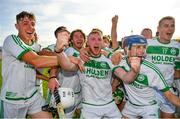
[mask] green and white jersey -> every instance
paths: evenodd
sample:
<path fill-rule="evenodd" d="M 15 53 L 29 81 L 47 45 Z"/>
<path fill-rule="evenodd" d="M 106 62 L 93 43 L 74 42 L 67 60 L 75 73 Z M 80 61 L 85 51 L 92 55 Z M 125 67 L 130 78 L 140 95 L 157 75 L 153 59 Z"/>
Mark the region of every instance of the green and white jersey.
<path fill-rule="evenodd" d="M 174 71 L 175 61 L 176 59 L 180 59 L 180 44 L 177 42 L 172 40 L 170 43 L 166 44 L 161 43 L 158 39 L 156 40 L 147 40 L 148 42 L 147 50 L 146 51 L 147 55 L 147 59 L 153 63 L 159 68 L 166 80 L 169 86 L 172 86 L 173 81 L 174 77 Z"/>
<path fill-rule="evenodd" d="M 75 94 L 81 93 L 80 92 L 81 90 L 79 78 L 77 74 L 77 72 L 70 72 L 62 70 L 58 73 L 58 79 L 60 83 L 61 87 L 65 87 L 72 88 Z M 65 49 L 64 52 L 69 56 L 79 57 L 79 51 L 78 51 L 72 47 L 69 47 Z M 55 46 L 55 44 L 52 44 L 45 48 L 46 49 L 51 51 L 54 52 Z"/>
<path fill-rule="evenodd" d="M 120 48 L 119 46 L 115 49 L 107 47 L 104 47 L 103 50 L 109 53 L 107 57 L 108 58 L 112 58 L 110 57 L 114 54 L 112 53 L 116 51 L 121 49 Z"/>
<path fill-rule="evenodd" d="M 75 94 L 76 94 L 80 93 L 81 89 L 79 77 L 76 71 L 71 72 L 62 70 L 61 71 L 58 75 L 58 76 L 60 83 L 61 87 L 68 87 L 73 89 Z M 79 55 L 79 50 L 78 52 L 75 48 L 71 47 L 68 47 L 70 48 L 65 49 L 65 54 L 66 52 L 67 56 L 70 56 L 79 57 L 80 53 Z"/>
<path fill-rule="evenodd" d="M 143 106 L 146 105 L 151 105 L 156 103 L 155 91 L 154 88 L 156 88 L 161 91 L 164 92 L 170 89 L 168 87 L 166 82 L 162 74 L 156 66 L 152 63 L 146 60 L 143 60 L 140 69 L 140 71 L 134 82 L 130 84 L 124 84 L 128 99 L 129 102 L 133 104 L 138 106 L 139 105 Z M 127 58 L 124 58 L 121 63 L 120 66 L 121 67 L 125 70 L 128 71 L 130 71 L 130 64 L 128 64 Z"/>
<path fill-rule="evenodd" d="M 1 92 L 1 99 L 4 101 L 9 102 L 14 104 L 18 104 L 31 103 L 35 99 L 38 89 L 39 88 L 35 86 L 36 77 L 36 73 L 35 69 L 32 65 L 28 64 L 21 59 L 23 55 L 30 51 L 38 51 L 39 45 L 35 44 L 34 44 L 30 46 L 25 44 L 18 36 L 14 35 L 11 35 L 7 37 L 4 42 L 2 51 L 2 70 L 3 84 Z"/>
<path fill-rule="evenodd" d="M 112 68 L 114 68 L 114 66 L 111 62 L 111 60 L 107 58 L 103 55 L 98 56 L 100 57 L 91 57 L 91 60 L 87 62 L 84 64 L 85 68 L 85 72 L 83 72 L 83 73 L 79 71 L 80 81 L 82 87 L 82 91 L 83 103 L 86 104 L 98 106 L 99 105 L 105 105 L 113 101 L 112 91 L 111 82 L 112 72 Z"/>
<path fill-rule="evenodd" d="M 50 51 L 54 52 L 55 46 L 55 44 L 50 44 L 52 45 L 49 45 L 43 49 L 46 49 Z"/>

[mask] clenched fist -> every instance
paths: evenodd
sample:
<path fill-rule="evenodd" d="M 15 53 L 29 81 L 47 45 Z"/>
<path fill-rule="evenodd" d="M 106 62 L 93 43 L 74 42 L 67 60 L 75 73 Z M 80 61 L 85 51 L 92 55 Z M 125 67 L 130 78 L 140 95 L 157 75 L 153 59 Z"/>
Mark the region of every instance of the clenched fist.
<path fill-rule="evenodd" d="M 58 33 L 56 44 L 55 50 L 56 52 L 60 52 L 66 47 L 69 45 L 69 33 L 65 32 L 62 32 Z"/>
<path fill-rule="evenodd" d="M 140 67 L 142 58 L 140 57 L 129 57 L 129 61 L 131 66 L 131 69 L 136 73 L 138 73 L 140 71 Z"/>
<path fill-rule="evenodd" d="M 116 16 L 112 17 L 112 23 L 117 23 L 118 21 L 118 15 L 114 15 Z"/>

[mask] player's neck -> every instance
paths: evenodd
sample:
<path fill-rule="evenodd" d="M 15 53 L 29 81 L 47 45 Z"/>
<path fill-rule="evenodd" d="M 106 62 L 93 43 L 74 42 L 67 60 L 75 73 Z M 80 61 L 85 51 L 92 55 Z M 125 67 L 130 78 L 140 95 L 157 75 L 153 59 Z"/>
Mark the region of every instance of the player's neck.
<path fill-rule="evenodd" d="M 170 42 L 170 40 L 168 40 L 161 38 L 156 39 L 161 43 L 165 44 L 169 44 Z"/>
<path fill-rule="evenodd" d="M 28 45 L 32 45 L 33 41 L 34 40 L 30 40 L 25 38 L 18 34 L 18 35 L 23 42 Z"/>

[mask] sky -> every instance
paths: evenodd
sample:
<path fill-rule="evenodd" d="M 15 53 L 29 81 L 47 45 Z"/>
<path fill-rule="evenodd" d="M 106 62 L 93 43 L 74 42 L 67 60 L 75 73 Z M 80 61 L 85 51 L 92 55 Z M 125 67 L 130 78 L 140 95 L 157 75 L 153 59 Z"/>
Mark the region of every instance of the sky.
<path fill-rule="evenodd" d="M 0 46 L 2 46 L 4 40 L 8 35 L 13 34 L 17 34 L 17 30 L 15 28 L 15 22 L 16 15 L 22 11 L 26 11 L 33 12 L 36 16 L 37 21 L 36 26 L 37 33 L 39 36 L 39 43 L 44 47 L 53 43 L 55 43 L 56 40 L 54 36 L 54 32 L 57 27 L 61 26 L 65 26 L 71 31 L 78 29 L 82 29 L 86 35 L 90 32 L 92 28 L 98 28 L 102 30 L 105 35 L 109 35 L 111 31 L 111 20 L 114 15 L 118 15 L 119 18 L 117 31 L 118 35 L 118 40 L 120 41 L 122 37 L 133 34 L 139 34 L 143 28 L 151 28 L 153 32 L 153 35 L 155 35 L 157 28 L 158 22 L 162 17 L 167 16 L 173 16 L 176 21 L 176 30 L 173 37 L 174 38 L 180 37 L 180 15 L 178 15 L 180 12 L 180 0 L 1 0 L 0 7 Z"/>

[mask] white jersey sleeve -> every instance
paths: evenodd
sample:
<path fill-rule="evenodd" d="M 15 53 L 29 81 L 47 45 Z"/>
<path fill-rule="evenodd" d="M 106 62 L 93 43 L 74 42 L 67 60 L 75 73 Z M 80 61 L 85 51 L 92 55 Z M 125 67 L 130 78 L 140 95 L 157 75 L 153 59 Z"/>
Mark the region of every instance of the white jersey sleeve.
<path fill-rule="evenodd" d="M 8 36 L 5 40 L 3 47 L 3 49 L 7 51 L 8 52 L 9 52 L 15 57 L 18 59 L 22 59 L 21 58 L 23 55 L 33 49 L 30 48 L 25 46 L 27 45 L 24 45 L 23 41 L 22 43 L 19 37 L 14 35 L 9 35 L 11 36 Z"/>

